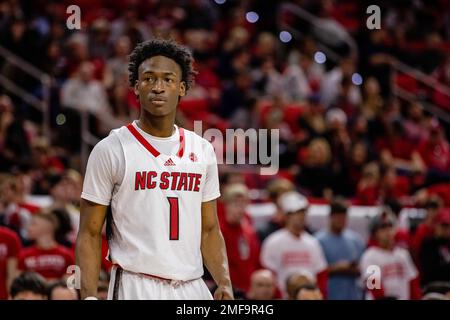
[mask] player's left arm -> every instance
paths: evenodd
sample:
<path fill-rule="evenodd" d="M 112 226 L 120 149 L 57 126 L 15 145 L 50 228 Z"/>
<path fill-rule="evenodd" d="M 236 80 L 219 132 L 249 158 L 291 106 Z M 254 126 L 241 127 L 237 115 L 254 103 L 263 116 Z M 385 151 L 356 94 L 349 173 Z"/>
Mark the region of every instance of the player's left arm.
<path fill-rule="evenodd" d="M 214 299 L 219 300 L 229 300 L 234 299 L 230 277 L 229 273 L 228 262 L 225 244 L 218 222 L 216 204 L 216 200 L 210 200 L 212 201 L 202 202 L 202 224 L 201 247 L 203 262 L 214 279 L 218 287 L 214 294 Z"/>

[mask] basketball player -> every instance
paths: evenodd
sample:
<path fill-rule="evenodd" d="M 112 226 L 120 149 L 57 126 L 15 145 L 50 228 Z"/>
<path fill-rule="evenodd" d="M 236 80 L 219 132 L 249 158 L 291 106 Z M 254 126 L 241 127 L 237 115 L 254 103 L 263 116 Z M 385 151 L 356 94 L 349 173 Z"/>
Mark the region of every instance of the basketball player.
<path fill-rule="evenodd" d="M 129 68 L 131 84 L 140 103 L 141 111 L 139 119 L 126 126 L 113 130 L 110 135 L 97 144 L 91 153 L 87 166 L 81 201 L 81 216 L 76 248 L 77 263 L 81 270 L 81 294 L 83 299 L 96 297 L 101 257 L 101 235 L 103 223 L 106 219 L 110 251 L 109 258 L 113 262 L 108 299 L 213 299 L 202 278 L 204 263 L 217 284 L 214 299 L 233 299 L 225 245 L 217 220 L 216 209 L 216 199 L 220 197 L 217 164 L 212 144 L 199 136 L 174 124 L 177 105 L 191 85 L 193 76 L 192 56 L 186 49 L 171 41 L 153 40 L 138 44 L 130 56 Z M 107 208 L 110 204 L 112 213 L 107 215 Z"/>

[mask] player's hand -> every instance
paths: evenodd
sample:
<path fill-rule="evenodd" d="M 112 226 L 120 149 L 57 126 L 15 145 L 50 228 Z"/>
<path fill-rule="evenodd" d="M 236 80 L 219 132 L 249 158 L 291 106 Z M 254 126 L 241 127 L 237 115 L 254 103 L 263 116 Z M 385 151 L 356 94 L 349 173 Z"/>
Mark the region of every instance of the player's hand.
<path fill-rule="evenodd" d="M 214 294 L 214 299 L 217 300 L 234 300 L 233 292 L 231 286 L 220 285 L 215 291 Z"/>

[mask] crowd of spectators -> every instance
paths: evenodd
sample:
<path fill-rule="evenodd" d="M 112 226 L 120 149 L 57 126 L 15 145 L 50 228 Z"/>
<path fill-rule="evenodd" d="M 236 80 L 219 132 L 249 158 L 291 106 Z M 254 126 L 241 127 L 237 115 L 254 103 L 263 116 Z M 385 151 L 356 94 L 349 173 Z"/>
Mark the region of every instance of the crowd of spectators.
<path fill-rule="evenodd" d="M 276 176 L 261 176 L 249 165 L 220 165 L 222 196 L 219 207 L 219 218 L 228 249 L 231 276 L 237 297 L 252 299 L 334 299 L 395 298 L 399 299 L 442 298 L 449 292 L 450 272 L 449 212 L 445 208 L 450 206 L 450 164 L 449 125 L 425 107 L 431 102 L 444 113 L 450 109 L 450 97 L 441 91 L 423 87 L 407 76 L 398 75 L 394 81 L 416 98 L 404 101 L 393 94 L 392 80 L 394 60 L 399 60 L 418 69 L 448 87 L 450 83 L 450 4 L 448 0 L 424 1 L 380 1 L 383 28 L 369 31 L 365 26 L 365 1 L 298 0 L 293 2 L 321 18 L 324 24 L 337 21 L 356 40 L 359 56 L 353 56 L 337 37 L 329 37 L 289 15 L 277 17 L 280 1 L 216 1 L 196 0 L 174 1 L 94 0 L 84 1 L 26 1 L 0 0 L 0 45 L 51 76 L 49 115 L 51 135 L 44 135 L 42 114 L 11 92 L 0 87 L 0 291 L 0 298 L 32 298 L 79 297 L 61 284 L 69 275 L 66 268 L 73 264 L 73 245 L 76 237 L 84 166 L 81 156 L 81 115 L 89 113 L 88 129 L 100 139 L 112 129 L 135 119 L 139 113 L 139 104 L 128 83 L 127 56 L 138 42 L 155 37 L 171 38 L 188 46 L 193 52 L 197 72 L 195 84 L 179 104 L 177 123 L 192 130 L 194 120 L 201 120 L 204 128 L 280 129 L 280 169 Z M 371 223 L 371 239 L 366 243 L 346 227 L 347 205 L 382 206 L 384 212 Z M 44 94 L 42 85 L 23 71 L 0 57 L 0 73 L 40 100 Z M 329 228 L 322 230 L 309 230 L 305 220 L 309 206 L 313 202 L 330 203 Z M 278 209 L 262 228 L 256 228 L 246 209 L 251 202 L 273 202 Z M 398 213 L 405 207 L 425 208 L 426 212 L 423 222 L 406 230 L 397 227 Z M 379 264 L 383 276 L 393 278 L 370 290 L 365 287 L 365 268 Z M 81 31 L 66 28 L 66 8 L 74 2 L 81 7 Z M 283 19 L 300 31 L 290 42 L 279 36 L 278 19 Z M 343 56 L 339 59 L 318 59 L 319 42 L 332 46 Z M 104 259 L 99 295 L 105 298 L 110 264 Z M 104 238 L 104 257 L 108 250 Z"/>

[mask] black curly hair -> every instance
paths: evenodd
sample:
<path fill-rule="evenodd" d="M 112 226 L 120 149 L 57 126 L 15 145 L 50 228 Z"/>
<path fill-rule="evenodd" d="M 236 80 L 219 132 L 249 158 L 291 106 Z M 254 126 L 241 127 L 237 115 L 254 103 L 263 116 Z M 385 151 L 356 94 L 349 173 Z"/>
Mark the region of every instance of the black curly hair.
<path fill-rule="evenodd" d="M 182 77 L 181 81 L 184 81 L 186 86 L 186 91 L 192 86 L 196 72 L 193 69 L 193 57 L 190 51 L 185 47 L 178 44 L 172 40 L 156 39 L 140 42 L 132 52 L 129 57 L 129 67 L 128 65 L 130 86 L 134 86 L 134 85 L 138 79 L 138 68 L 142 62 L 154 56 L 164 56 L 173 60 L 180 66 L 182 73 Z"/>

